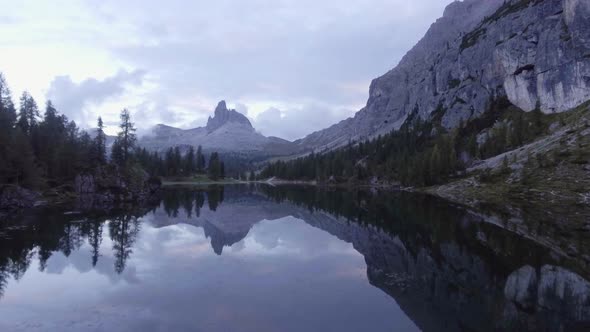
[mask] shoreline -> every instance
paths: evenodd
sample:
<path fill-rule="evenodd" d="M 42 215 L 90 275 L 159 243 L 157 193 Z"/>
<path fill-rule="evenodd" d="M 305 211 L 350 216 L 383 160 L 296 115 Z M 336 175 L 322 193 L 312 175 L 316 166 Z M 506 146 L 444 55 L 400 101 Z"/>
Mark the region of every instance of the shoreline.
<path fill-rule="evenodd" d="M 180 186 L 216 186 L 260 184 L 274 186 L 307 186 L 321 188 L 327 188 L 357 190 L 356 189 L 394 191 L 425 194 L 442 199 L 454 204 L 458 204 L 471 209 L 477 209 L 493 207 L 499 210 L 510 211 L 537 206 L 541 206 L 548 211 L 546 215 L 554 215 L 560 219 L 567 219 L 571 217 L 577 220 L 583 220 L 587 217 L 590 222 L 590 205 L 579 204 L 569 201 L 549 201 L 540 199 L 547 192 L 531 187 L 519 190 L 536 193 L 535 199 L 514 194 L 514 186 L 493 190 L 496 186 L 477 182 L 470 176 L 439 185 L 426 187 L 405 187 L 398 184 L 385 183 L 324 183 L 316 181 L 296 181 L 277 179 L 250 181 L 227 180 L 221 181 L 162 181 L 162 188 Z M 74 193 L 66 192 L 57 193 L 53 191 L 41 193 L 32 191 L 37 197 L 27 206 L 5 209 L 0 209 L 0 216 L 15 214 L 27 209 L 42 207 L 50 207 L 69 206 L 75 204 L 81 196 Z"/>

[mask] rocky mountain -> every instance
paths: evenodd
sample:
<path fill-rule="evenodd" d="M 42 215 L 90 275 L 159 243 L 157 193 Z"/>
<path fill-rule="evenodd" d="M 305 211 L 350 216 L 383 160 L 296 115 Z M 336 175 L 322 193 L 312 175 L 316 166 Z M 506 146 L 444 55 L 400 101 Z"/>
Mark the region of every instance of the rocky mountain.
<path fill-rule="evenodd" d="M 437 20 L 414 48 L 409 51 L 395 68 L 372 82 L 366 106 L 353 117 L 295 142 L 299 148 L 321 150 L 342 146 L 351 140 L 363 140 L 398 129 L 411 116 L 417 115 L 423 119 L 439 121 L 444 127 L 451 128 L 466 120 L 482 115 L 494 100 L 505 99 L 525 111 L 530 111 L 539 106 L 544 113 L 562 112 L 575 107 L 590 99 L 590 0 L 465 0 L 452 2 L 445 10 L 443 17 Z"/>
<path fill-rule="evenodd" d="M 140 138 L 139 145 L 149 150 L 162 152 L 171 147 L 179 146 L 183 147 L 194 146 L 192 147 L 202 146 L 204 151 L 217 151 L 221 153 L 239 153 L 245 155 L 267 157 L 283 155 L 288 155 L 294 151 L 295 146 L 289 141 L 274 137 L 266 137 L 256 131 L 248 119 L 242 114 L 234 110 L 228 109 L 225 101 L 221 101 L 217 106 L 213 117 L 209 117 L 207 126 L 186 130 L 172 127 L 161 124 L 156 126 L 150 135 Z"/>

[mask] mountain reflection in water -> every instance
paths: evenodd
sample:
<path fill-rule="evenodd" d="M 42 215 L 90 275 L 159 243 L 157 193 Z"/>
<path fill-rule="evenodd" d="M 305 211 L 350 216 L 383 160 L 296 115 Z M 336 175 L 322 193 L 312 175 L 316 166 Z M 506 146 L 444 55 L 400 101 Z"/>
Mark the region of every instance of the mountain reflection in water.
<path fill-rule="evenodd" d="M 35 330 L 47 331 L 108 330 L 298 331 L 303 330 L 379 331 L 400 330 L 447 331 L 539 330 L 556 331 L 584 330 L 590 326 L 590 287 L 587 261 L 566 255 L 539 237 L 520 235 L 483 220 L 482 216 L 431 197 L 413 194 L 319 189 L 304 187 L 236 186 L 217 187 L 205 188 L 176 188 L 164 190 L 160 201 L 150 206 L 103 213 L 66 213 L 50 210 L 40 211 L 0 223 L 0 331 Z"/>

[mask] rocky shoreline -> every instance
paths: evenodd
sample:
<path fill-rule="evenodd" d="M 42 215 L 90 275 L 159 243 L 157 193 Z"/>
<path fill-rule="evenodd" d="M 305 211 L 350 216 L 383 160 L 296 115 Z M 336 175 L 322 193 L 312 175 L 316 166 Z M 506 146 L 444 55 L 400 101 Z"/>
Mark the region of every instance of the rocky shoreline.
<path fill-rule="evenodd" d="M 0 217 L 21 212 L 24 210 L 40 206 L 55 206 L 62 205 L 75 208 L 79 210 L 107 210 L 122 204 L 141 204 L 148 201 L 155 196 L 163 184 L 159 178 L 150 177 L 143 169 L 134 167 L 123 169 L 111 165 L 101 167 L 79 174 L 75 179 L 73 185 L 64 185 L 44 191 L 36 191 L 24 188 L 17 185 L 6 185 L 0 186 Z"/>

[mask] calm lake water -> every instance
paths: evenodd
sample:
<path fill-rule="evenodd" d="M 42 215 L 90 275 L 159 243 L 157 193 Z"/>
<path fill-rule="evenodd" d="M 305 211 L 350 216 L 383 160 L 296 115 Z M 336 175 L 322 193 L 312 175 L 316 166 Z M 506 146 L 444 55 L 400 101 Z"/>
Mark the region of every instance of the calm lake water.
<path fill-rule="evenodd" d="M 302 187 L 230 186 L 222 187 L 165 189 L 160 199 L 145 207 L 82 214 L 55 209 L 35 211 L 0 223 L 0 331 L 408 331 L 493 331 L 497 330 L 584 331 L 590 328 L 590 291 L 588 259 L 583 253 L 566 254 L 559 243 L 544 235 L 537 223 L 470 211 L 430 197 L 412 194 L 319 189 Z"/>

